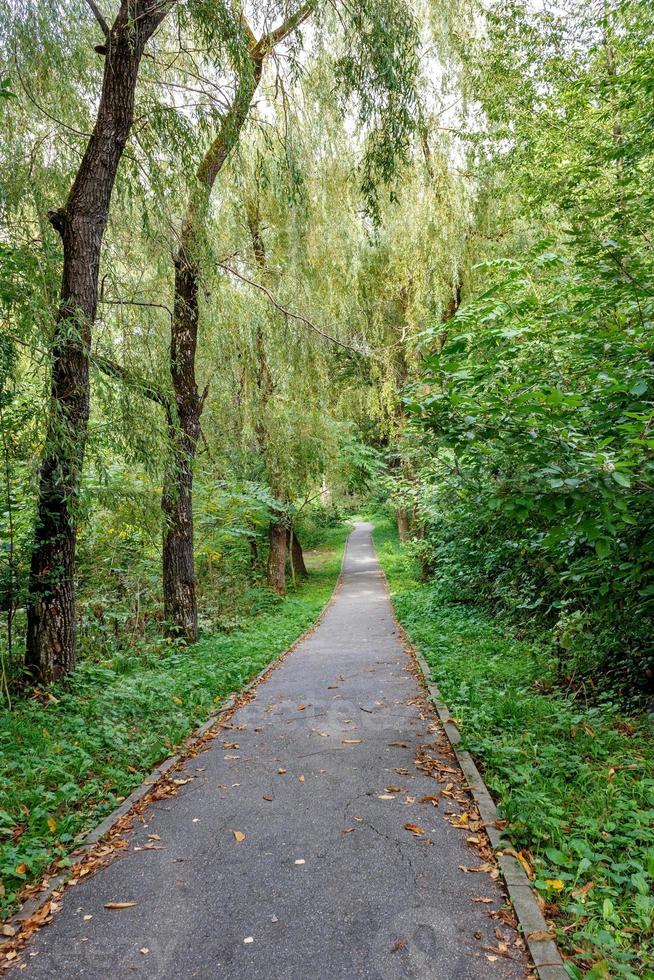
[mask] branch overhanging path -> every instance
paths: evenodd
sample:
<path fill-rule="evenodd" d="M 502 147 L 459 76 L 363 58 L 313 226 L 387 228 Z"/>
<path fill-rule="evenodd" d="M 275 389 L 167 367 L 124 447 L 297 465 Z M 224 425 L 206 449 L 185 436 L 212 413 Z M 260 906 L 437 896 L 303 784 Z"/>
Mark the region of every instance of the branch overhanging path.
<path fill-rule="evenodd" d="M 292 311 L 278 302 L 266 286 L 254 280 L 225 263 L 217 263 L 219 267 L 245 283 L 262 292 L 273 306 L 286 317 L 297 320 L 302 323 L 319 336 L 331 343 L 344 349 L 361 356 L 369 356 L 367 351 L 342 341 L 315 324 L 303 314 Z"/>
<path fill-rule="evenodd" d="M 530 970 L 515 929 L 487 913 L 499 910 L 504 899 L 491 867 L 466 839 L 462 777 L 444 743 L 400 639 L 367 524 L 359 525 L 349 539 L 341 584 L 320 625 L 256 688 L 256 697 L 241 707 L 205 749 L 177 771 L 178 793 L 149 805 L 114 862 L 67 891 L 51 925 L 37 933 L 22 960 L 26 977 L 82 976 L 102 980 L 111 975 L 156 978 L 220 977 L 249 980 L 421 976 L 479 980 L 526 977 Z"/>

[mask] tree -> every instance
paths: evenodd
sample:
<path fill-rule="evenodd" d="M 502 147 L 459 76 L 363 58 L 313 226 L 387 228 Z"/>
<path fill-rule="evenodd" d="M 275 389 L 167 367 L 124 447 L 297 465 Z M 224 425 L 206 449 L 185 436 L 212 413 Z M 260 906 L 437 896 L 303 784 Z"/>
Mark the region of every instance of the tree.
<path fill-rule="evenodd" d="M 76 506 L 85 451 L 90 399 L 89 372 L 92 326 L 96 314 L 100 257 L 115 178 L 132 126 L 137 78 L 145 46 L 176 1 L 123 0 L 112 26 L 108 26 L 94 2 L 87 0 L 105 36 L 100 49 L 105 61 L 102 89 L 94 128 L 64 206 L 48 215 L 62 240 L 63 266 L 59 307 L 53 345 L 49 418 L 40 472 L 36 522 L 30 573 L 26 665 L 33 678 L 47 683 L 61 678 L 75 666 L 75 586 Z"/>
<path fill-rule="evenodd" d="M 193 547 L 193 514 L 192 503 L 193 467 L 200 431 L 200 419 L 209 387 L 199 394 L 195 371 L 199 318 L 200 256 L 206 211 L 214 184 L 227 158 L 238 141 L 263 72 L 265 60 L 278 44 L 308 18 L 316 3 L 311 2 L 302 6 L 272 31 L 257 39 L 241 13 L 238 22 L 245 50 L 238 66 L 238 76 L 234 96 L 217 132 L 197 171 L 196 184 L 183 219 L 179 246 L 174 256 L 175 278 L 174 305 L 171 326 L 170 368 L 176 411 L 169 425 L 170 455 L 162 495 L 162 508 L 164 515 L 163 558 L 164 610 L 166 619 L 176 636 L 193 643 L 197 637 L 197 609 Z"/>

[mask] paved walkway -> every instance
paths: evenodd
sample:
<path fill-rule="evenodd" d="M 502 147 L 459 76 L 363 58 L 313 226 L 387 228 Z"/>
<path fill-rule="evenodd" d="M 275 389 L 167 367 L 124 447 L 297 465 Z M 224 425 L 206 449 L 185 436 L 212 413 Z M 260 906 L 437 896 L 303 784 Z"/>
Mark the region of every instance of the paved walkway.
<path fill-rule="evenodd" d="M 440 764 L 453 765 L 451 757 L 438 756 L 433 716 L 425 715 L 421 692 L 400 641 L 368 526 L 360 523 L 349 538 L 341 587 L 320 626 L 260 686 L 255 700 L 241 708 L 208 749 L 187 763 L 179 795 L 154 803 L 130 836 L 130 848 L 95 876 L 68 890 L 53 923 L 39 932 L 21 958 L 23 976 L 35 978 L 114 978 L 288 980 L 353 978 L 438 980 L 523 978 L 529 973 L 523 955 L 513 947 L 515 932 L 489 913 L 503 905 L 499 887 L 486 872 L 463 873 L 458 866 L 477 866 L 484 860 L 446 816 L 460 810 L 446 795 L 436 807 L 420 798 L 437 795 L 444 785 L 413 764 L 421 746 Z M 137 902 L 122 910 L 104 908 L 107 902 Z M 404 829 L 407 822 L 425 830 L 421 836 Z"/>

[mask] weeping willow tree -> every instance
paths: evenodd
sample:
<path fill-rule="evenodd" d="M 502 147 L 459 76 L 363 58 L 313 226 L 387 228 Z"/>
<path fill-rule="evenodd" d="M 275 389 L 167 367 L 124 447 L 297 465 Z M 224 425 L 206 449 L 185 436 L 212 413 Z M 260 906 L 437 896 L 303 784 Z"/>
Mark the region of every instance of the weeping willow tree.
<path fill-rule="evenodd" d="M 404 359 L 414 363 L 408 341 L 440 299 L 425 299 L 432 285 L 444 299 L 450 287 L 452 261 L 426 242 L 419 229 L 438 226 L 454 251 L 454 192 L 440 161 L 446 156 L 419 103 L 417 21 L 409 6 L 394 0 L 347 12 L 272 4 L 247 26 L 245 16 L 217 5 L 188 4 L 164 18 L 137 76 L 135 123 L 116 173 L 98 270 L 94 327 L 82 348 L 94 394 L 74 493 L 64 493 L 70 533 L 81 529 L 84 595 L 104 580 L 96 556 L 113 568 L 116 548 L 128 555 L 152 595 L 159 591 L 150 564 L 160 554 L 155 538 L 179 542 L 177 518 L 182 515 L 183 562 L 171 561 L 164 547 L 164 582 L 183 582 L 184 609 L 174 614 L 168 598 L 163 617 L 180 637 L 192 638 L 196 630 L 191 491 L 194 470 L 200 475 L 200 513 L 208 506 L 209 488 L 235 481 L 260 488 L 249 512 L 255 529 L 278 537 L 269 581 L 283 592 L 288 546 L 296 545 L 291 571 L 301 570 L 301 557 L 290 528 L 325 482 L 340 480 L 347 446 L 377 424 L 390 431 Z M 23 501 L 13 521 L 14 593 L 26 597 L 24 557 L 29 554 L 30 524 L 41 520 L 33 508 L 28 461 L 51 441 L 42 412 L 50 397 L 49 358 L 57 346 L 57 286 L 63 254 L 47 213 L 68 191 L 94 122 L 91 94 L 101 92 L 106 55 L 103 26 L 85 5 L 82 30 L 52 30 L 52 10 L 45 6 L 3 26 L 10 85 L 0 104 L 4 126 L 0 164 L 6 177 L 2 223 L 16 268 L 8 272 L 3 317 L 11 328 L 12 400 L 2 402 L 10 470 L 6 497 Z M 417 283 L 409 271 L 412 251 L 426 260 Z M 83 616 L 85 636 L 100 628 L 104 615 Z M 180 278 L 194 280 L 191 297 L 180 299 Z M 401 231 L 403 222 L 416 226 L 410 244 Z M 52 90 L 52 66 L 60 67 L 61 82 Z M 48 582 L 57 585 L 56 566 L 48 566 Z M 163 515 L 156 514 L 155 495 L 162 494 Z M 193 422 L 190 444 L 182 417 Z"/>

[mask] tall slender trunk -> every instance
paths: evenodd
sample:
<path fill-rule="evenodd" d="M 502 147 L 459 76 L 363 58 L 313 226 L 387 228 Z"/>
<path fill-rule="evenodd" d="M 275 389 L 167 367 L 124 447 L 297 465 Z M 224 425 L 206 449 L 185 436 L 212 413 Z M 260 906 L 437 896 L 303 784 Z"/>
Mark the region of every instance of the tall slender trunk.
<path fill-rule="evenodd" d="M 269 526 L 269 552 L 267 570 L 268 585 L 282 597 L 286 594 L 286 582 L 285 578 L 286 566 L 288 529 L 282 516 L 279 521 L 272 521 Z"/>
<path fill-rule="evenodd" d="M 138 72 L 145 44 L 176 1 L 168 0 L 158 5 L 142 0 L 124 0 L 111 30 L 106 27 L 105 64 L 102 90 L 95 124 L 65 206 L 49 215 L 52 226 L 59 232 L 63 246 L 63 271 L 52 358 L 49 417 L 39 479 L 38 501 L 30 572 L 27 629 L 26 667 L 34 679 L 46 683 L 60 679 L 75 666 L 75 593 L 74 582 L 77 521 L 76 511 L 86 442 L 90 400 L 88 359 L 91 345 L 91 331 L 96 312 L 100 255 L 116 173 L 131 129 Z"/>
<path fill-rule="evenodd" d="M 295 529 L 291 527 L 289 530 L 289 547 L 294 573 L 303 577 L 308 577 L 309 573 L 304 560 L 303 550 L 296 533 Z"/>
<path fill-rule="evenodd" d="M 262 75 L 265 59 L 275 46 L 309 16 L 316 0 L 311 0 L 268 34 L 257 40 L 242 14 L 239 14 L 239 25 L 247 44 L 247 57 L 243 61 L 235 95 L 214 139 L 197 170 L 197 193 L 192 195 L 182 224 L 181 243 L 175 258 L 175 291 L 174 312 L 171 328 L 171 377 L 178 417 L 169 427 L 170 438 L 169 459 L 162 495 L 162 508 L 165 519 L 163 551 L 164 610 L 166 619 L 176 633 L 191 642 L 197 638 L 197 618 L 194 575 L 192 497 L 193 469 L 203 403 L 206 392 L 198 399 L 195 375 L 195 357 L 199 316 L 198 309 L 198 290 L 200 279 L 199 250 L 205 215 L 216 179 L 231 151 L 238 141 Z M 175 355 L 182 367 L 175 367 Z"/>
<path fill-rule="evenodd" d="M 172 633 L 188 642 L 197 640 L 197 608 L 193 546 L 193 513 L 192 509 L 193 467 L 200 431 L 200 420 L 203 399 L 199 395 L 195 377 L 195 360 L 197 341 L 197 275 L 180 250 L 175 258 L 175 302 L 171 332 L 170 367 L 175 403 L 175 413 L 170 413 L 168 421 L 169 443 L 169 458 L 162 491 L 162 509 L 164 517 L 163 566 L 164 615 Z"/>
<path fill-rule="evenodd" d="M 172 633 L 190 643 L 195 642 L 198 634 L 193 539 L 194 534 L 192 504 L 193 474 L 204 397 L 198 395 L 195 366 L 199 318 L 198 296 L 200 279 L 198 244 L 201 237 L 205 210 L 215 181 L 243 126 L 261 75 L 261 64 L 251 67 L 240 81 L 234 101 L 223 120 L 220 130 L 198 169 L 199 198 L 195 195 L 189 203 L 182 227 L 181 243 L 174 257 L 175 273 L 175 295 L 171 326 L 170 371 L 177 417 L 169 419 L 169 458 L 162 491 L 162 506 L 164 525 L 162 557 L 164 616 Z"/>

